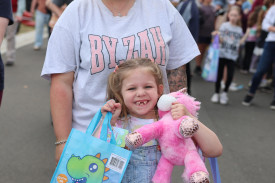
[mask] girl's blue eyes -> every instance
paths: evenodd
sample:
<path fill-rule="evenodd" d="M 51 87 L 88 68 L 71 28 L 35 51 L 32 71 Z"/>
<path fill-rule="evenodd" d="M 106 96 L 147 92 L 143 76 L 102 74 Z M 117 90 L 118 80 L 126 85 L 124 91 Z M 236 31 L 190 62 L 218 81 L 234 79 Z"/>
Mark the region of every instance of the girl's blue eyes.
<path fill-rule="evenodd" d="M 143 87 L 147 89 L 148 88 L 154 88 L 151 86 L 147 86 Z M 137 88 L 130 88 L 127 90 L 135 90 Z"/>

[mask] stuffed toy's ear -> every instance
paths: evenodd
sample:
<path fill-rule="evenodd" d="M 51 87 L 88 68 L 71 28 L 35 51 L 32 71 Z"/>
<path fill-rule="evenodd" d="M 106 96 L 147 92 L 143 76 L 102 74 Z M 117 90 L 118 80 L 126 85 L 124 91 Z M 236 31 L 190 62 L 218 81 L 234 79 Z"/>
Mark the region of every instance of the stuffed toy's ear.
<path fill-rule="evenodd" d="M 174 97 L 168 94 L 164 94 L 166 95 L 162 95 L 159 99 L 157 105 L 159 110 L 162 111 L 169 111 L 171 108 L 173 102 L 177 101 L 178 100 Z"/>

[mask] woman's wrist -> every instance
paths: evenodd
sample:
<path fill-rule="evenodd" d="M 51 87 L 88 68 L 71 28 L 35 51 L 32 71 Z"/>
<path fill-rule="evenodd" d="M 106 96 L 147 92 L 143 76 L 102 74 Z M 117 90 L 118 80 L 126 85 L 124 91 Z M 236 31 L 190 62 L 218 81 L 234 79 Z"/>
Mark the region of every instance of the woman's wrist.
<path fill-rule="evenodd" d="M 65 140 L 57 140 L 55 143 L 55 145 L 59 145 L 64 144 L 67 142 L 67 139 L 63 139 Z"/>

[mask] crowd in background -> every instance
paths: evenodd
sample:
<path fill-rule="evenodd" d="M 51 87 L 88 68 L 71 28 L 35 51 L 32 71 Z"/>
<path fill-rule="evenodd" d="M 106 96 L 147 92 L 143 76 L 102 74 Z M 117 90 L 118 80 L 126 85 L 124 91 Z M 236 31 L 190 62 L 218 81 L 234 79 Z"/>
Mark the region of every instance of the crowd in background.
<path fill-rule="evenodd" d="M 207 53 L 207 50 L 213 39 L 213 32 L 219 31 L 222 24 L 228 21 L 228 11 L 232 5 L 240 7 L 240 25 L 242 29 L 242 36 L 245 40 L 238 48 L 238 55 L 231 55 L 236 58 L 233 63 L 233 68 L 237 67 L 242 74 L 257 73 L 257 67 L 259 64 L 261 56 L 266 48 L 265 45 L 265 40 L 268 35 L 268 30 L 261 29 L 265 16 L 274 3 L 274 0 L 186 0 L 171 0 L 171 2 L 178 10 L 182 16 L 198 45 L 201 55 L 186 65 L 187 78 L 188 84 L 188 93 L 191 93 L 192 74 L 201 75 L 204 63 L 204 58 Z M 15 36 L 19 29 L 20 23 L 24 21 L 24 17 L 23 12 L 29 12 L 31 17 L 35 22 L 35 35 L 33 49 L 37 51 L 40 50 L 43 44 L 43 36 L 44 26 L 48 27 L 49 37 L 55 23 L 66 7 L 73 0 L 12 0 L 12 5 L 14 16 L 14 24 L 8 27 L 5 36 L 7 40 L 6 66 L 13 66 L 16 59 Z M 262 74 L 257 74 L 258 79 L 255 85 L 252 77 L 250 83 L 247 84 L 253 88 L 244 99 L 243 104 L 249 106 L 254 96 L 256 89 L 260 87 L 270 91 L 274 86 L 274 76 L 274 53 L 270 61 L 263 64 L 268 64 L 267 69 L 261 70 Z M 234 70 L 226 63 L 222 75 L 221 83 L 216 83 L 215 95 L 217 94 L 215 100 L 211 97 L 212 102 L 227 104 L 229 100 L 228 91 L 234 91 L 239 89 L 234 80 Z M 271 109 L 275 109 L 274 97 L 270 105 Z M 269 33 L 269 40 L 272 44 L 275 41 L 271 37 Z M 191 71 L 191 64 L 195 64 L 195 69 Z M 221 94 L 219 91 L 220 87 L 224 90 Z M 275 20 L 270 20 L 274 23 Z"/>
<path fill-rule="evenodd" d="M 271 91 L 274 87 L 274 66 L 275 56 L 274 52 L 268 56 L 260 57 L 265 52 L 267 44 L 274 44 L 274 33 L 273 29 L 275 24 L 275 18 L 273 13 L 274 1 L 272 0 L 197 0 L 172 0 L 172 2 L 182 15 L 199 47 L 201 54 L 195 60 L 195 68 L 193 72 L 198 75 L 201 75 L 203 67 L 203 61 L 207 53 L 207 50 L 213 39 L 215 34 L 219 34 L 220 38 L 220 54 L 219 65 L 220 75 L 218 72 L 218 80 L 215 85 L 215 92 L 211 99 L 213 103 L 229 104 L 228 90 L 235 91 L 241 88 L 234 81 L 234 68 L 238 68 L 241 74 L 253 73 L 254 75 L 248 84 L 250 88 L 249 93 L 245 97 L 242 104 L 246 106 L 250 105 L 256 91 L 259 87 Z M 232 7 L 237 7 L 239 16 L 239 20 L 235 25 L 240 27 L 239 32 L 239 41 L 237 37 L 238 30 L 233 27 L 229 28 L 225 28 L 226 22 L 230 22 L 230 17 L 229 12 Z M 191 89 L 191 79 L 192 75 L 190 69 L 191 62 L 187 67 L 188 85 Z M 275 109 L 275 93 L 270 105 L 270 109 Z M 220 86 L 224 90 L 220 93 Z M 227 46 L 230 51 L 225 50 Z M 235 48 L 238 52 L 233 52 Z M 228 39 L 224 38 L 228 35 Z M 189 93 L 192 93 L 189 88 Z M 225 61 L 223 59 L 230 59 Z"/>

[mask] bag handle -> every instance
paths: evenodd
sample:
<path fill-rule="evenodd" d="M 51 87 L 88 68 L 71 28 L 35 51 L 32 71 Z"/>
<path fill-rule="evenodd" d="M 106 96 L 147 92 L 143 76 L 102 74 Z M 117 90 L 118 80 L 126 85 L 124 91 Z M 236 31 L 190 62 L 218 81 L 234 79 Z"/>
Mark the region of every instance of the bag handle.
<path fill-rule="evenodd" d="M 112 117 L 112 113 L 111 112 L 107 112 L 107 113 L 105 117 L 103 122 L 101 131 L 100 135 L 100 139 L 106 141 L 107 139 L 108 133 L 108 129 L 110 130 L 111 134 L 111 138 L 110 143 L 116 145 L 116 142 L 113 131 L 112 132 L 112 127 L 110 123 Z"/>
<path fill-rule="evenodd" d="M 216 157 L 212 158 L 208 158 L 210 165 L 212 174 L 213 180 L 214 183 L 221 183 L 221 181 L 219 169 L 218 162 Z M 198 151 L 201 158 L 205 163 L 205 158 L 202 154 L 202 152 L 200 148 L 199 147 Z"/>
<path fill-rule="evenodd" d="M 219 47 L 219 35 L 218 34 L 214 36 L 214 39 L 212 44 L 213 48 L 218 49 Z"/>
<path fill-rule="evenodd" d="M 101 131 L 100 135 L 100 139 L 104 141 L 107 141 L 108 131 L 108 127 L 111 133 L 111 138 L 110 143 L 116 145 L 116 141 L 114 136 L 110 122 L 112 117 L 112 113 L 111 112 L 107 112 L 107 114 L 106 114 L 103 122 Z M 98 110 L 98 111 L 93 118 L 90 123 L 86 131 L 86 134 L 91 135 L 92 135 L 96 127 L 100 121 L 102 117 L 102 115 L 101 110 Z"/>
<path fill-rule="evenodd" d="M 94 116 L 89 125 L 86 131 L 86 134 L 91 135 L 92 135 L 96 127 L 100 121 L 100 120 L 102 116 L 102 114 L 100 110 L 94 115 Z"/>
<path fill-rule="evenodd" d="M 217 158 L 208 158 L 210 163 L 212 175 L 213 177 L 213 182 L 216 183 L 221 183 L 221 180 L 219 170 Z"/>

